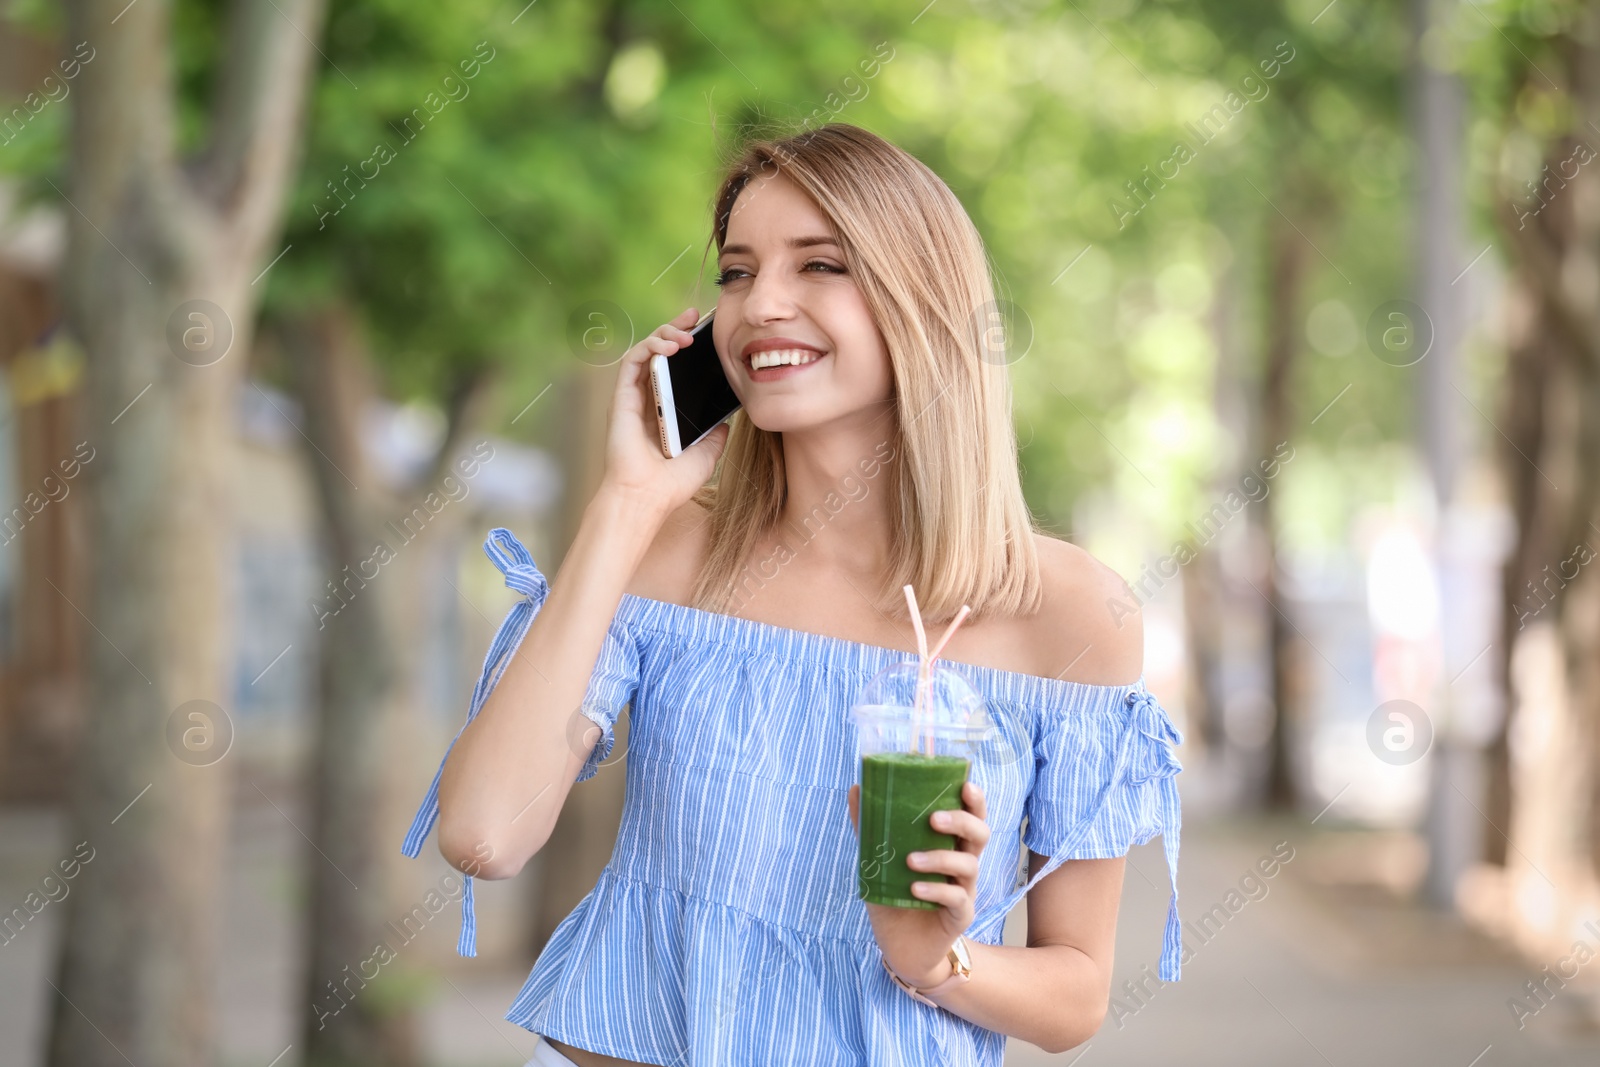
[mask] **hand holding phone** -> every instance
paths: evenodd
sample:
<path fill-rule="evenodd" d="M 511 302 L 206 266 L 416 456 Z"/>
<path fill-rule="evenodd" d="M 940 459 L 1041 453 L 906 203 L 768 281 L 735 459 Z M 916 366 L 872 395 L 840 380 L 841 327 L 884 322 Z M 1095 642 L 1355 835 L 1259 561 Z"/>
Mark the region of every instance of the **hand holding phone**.
<path fill-rule="evenodd" d="M 625 353 L 621 361 L 608 420 L 604 485 L 621 490 L 665 515 L 683 504 L 710 479 L 730 428 L 722 422 L 675 457 L 666 456 L 648 368 L 651 358 L 662 355 L 668 362 L 695 338 L 689 331 L 701 319 L 692 307 L 642 339 Z M 709 328 L 703 332 L 705 345 L 710 346 Z"/>
<path fill-rule="evenodd" d="M 711 311 L 690 332 L 690 340 L 669 358 L 664 355 L 653 355 L 649 365 L 663 454 L 673 458 L 703 438 L 740 407 L 739 400 L 727 378 L 713 340 L 712 327 L 715 315 Z"/>

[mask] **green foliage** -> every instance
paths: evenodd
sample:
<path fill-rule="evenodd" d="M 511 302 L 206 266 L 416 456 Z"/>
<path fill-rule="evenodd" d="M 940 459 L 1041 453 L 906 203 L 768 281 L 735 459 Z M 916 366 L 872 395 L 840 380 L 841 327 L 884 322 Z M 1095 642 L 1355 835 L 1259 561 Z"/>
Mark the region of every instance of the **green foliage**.
<path fill-rule="evenodd" d="M 292 248 L 272 274 L 270 305 L 278 313 L 338 292 L 362 305 L 396 392 L 438 396 L 450 374 L 465 364 L 497 364 L 510 373 L 501 415 L 509 418 L 576 359 L 566 339 L 569 316 L 586 301 L 607 300 L 625 309 L 636 338 L 698 299 L 707 307 L 715 296 L 700 286 L 700 253 L 707 241 L 718 154 L 736 128 L 725 116 L 765 112 L 798 120 L 881 41 L 872 5 L 853 5 L 832 20 L 792 27 L 798 12 L 723 3 L 687 5 L 685 12 L 643 3 L 514 7 L 476 2 L 435 9 L 391 1 L 377 4 L 334 3 L 330 16 L 308 148 L 285 239 Z"/>
<path fill-rule="evenodd" d="M 907 100 L 896 116 L 923 128 L 902 137 L 959 190 L 986 235 L 1009 297 L 1024 310 L 1036 336 L 1031 351 L 1013 367 L 1029 495 L 1045 520 L 1070 529 L 1071 509 L 1098 491 L 1111 493 L 1165 539 L 1213 502 L 1211 484 L 1254 462 L 1237 421 L 1227 423 L 1213 402 L 1216 383 L 1253 395 L 1265 342 L 1265 227 L 1281 210 L 1313 245 L 1305 304 L 1290 313 L 1344 323 L 1333 351 L 1321 352 L 1303 338 L 1295 400 L 1304 439 L 1336 451 L 1352 424 L 1370 428 L 1374 439 L 1404 437 L 1411 418 L 1407 384 L 1348 337 L 1379 304 L 1408 294 L 1410 145 L 1403 127 L 1404 11 L 1391 5 L 1342 3 L 1330 13 L 1270 2 L 1075 4 L 1002 26 L 960 29 L 958 47 L 906 46 L 886 88 L 891 103 L 943 85 L 937 105 Z M 1240 107 L 1213 138 L 1197 137 L 1195 127 L 1233 92 Z M 1348 384 L 1341 418 L 1304 424 Z M 1359 434 L 1349 442 L 1356 463 L 1384 462 Z M 1193 150 L 1171 178 L 1175 149 L 1181 140 Z M 989 81 L 996 54 L 1005 56 L 1006 77 Z"/>
<path fill-rule="evenodd" d="M 846 3 L 744 5 L 727 0 L 510 5 L 471 0 L 448 6 L 333 0 L 322 39 L 302 166 L 288 206 L 283 256 L 266 276 L 266 314 L 279 317 L 336 297 L 362 308 L 389 391 L 398 399 L 439 398 L 465 366 L 501 369 L 500 426 L 576 361 L 567 339 L 569 317 L 588 300 L 620 305 L 636 338 L 692 303 L 704 310 L 716 299 L 701 263 L 720 163 L 743 137 L 770 124 L 827 119 L 858 77 L 838 117 L 876 130 L 918 155 L 951 184 L 985 235 L 1002 294 L 1024 312 L 1034 344 L 1012 367 L 1028 492 L 1037 514 L 1066 530 L 1075 506 L 1108 491 L 1141 514 L 1159 544 L 1212 502 L 1213 486 L 1252 462 L 1238 421 L 1218 412 L 1214 392 L 1255 390 L 1265 341 L 1268 225 L 1286 216 L 1310 245 L 1295 389 L 1298 440 L 1349 471 L 1387 462 L 1386 444 L 1409 435 L 1412 375 L 1372 358 L 1362 332 L 1376 306 L 1409 295 L 1414 166 L 1403 104 L 1411 34 L 1404 6 L 1365 0 L 1074 0 L 946 5 Z M 1452 47 L 1501 115 L 1515 115 L 1526 139 L 1564 128 L 1562 93 L 1528 80 L 1514 52 L 1537 58 L 1568 17 L 1569 5 L 1529 0 L 1462 12 Z M 203 142 L 223 7 L 211 0 L 175 6 L 182 144 Z M 0 166 L 37 174 L 59 172 L 61 107 L 0 154 Z M 1212 138 L 1193 130 L 1232 94 L 1243 102 Z M 862 86 L 857 68 L 884 41 L 895 57 Z M 1538 158 L 1474 132 L 1480 156 Z M 1161 180 L 1181 140 L 1193 154 Z M 29 16 L 48 28 L 54 9 L 32 4 Z M 1306 423 L 1347 386 L 1329 417 Z"/>

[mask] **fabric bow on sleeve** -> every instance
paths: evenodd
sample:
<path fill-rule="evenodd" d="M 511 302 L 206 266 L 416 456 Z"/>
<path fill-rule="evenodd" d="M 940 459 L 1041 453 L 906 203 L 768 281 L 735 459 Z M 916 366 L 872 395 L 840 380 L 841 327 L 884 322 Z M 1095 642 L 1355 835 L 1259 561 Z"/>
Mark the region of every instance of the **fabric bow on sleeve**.
<path fill-rule="evenodd" d="M 983 918 L 974 921 L 973 930 L 999 923 L 1033 886 L 1067 860 L 1082 844 L 1115 796 L 1121 800 L 1133 792 L 1155 789 L 1156 831 L 1161 834 L 1172 888 L 1158 974 L 1163 982 L 1180 979 L 1182 949 L 1176 879 L 1181 826 L 1181 811 L 1175 777 L 1182 768 L 1174 750 L 1183 738 L 1159 703 L 1142 685 L 1125 695 L 1130 713 L 1116 746 L 1111 772 L 1090 810 L 1068 840 L 1033 877 L 994 906 L 984 908 Z"/>
<path fill-rule="evenodd" d="M 488 559 L 504 574 L 506 586 L 523 595 L 523 599 L 513 606 L 495 636 L 484 662 L 482 673 L 474 690 L 463 730 L 476 716 L 509 660 L 510 654 L 520 643 L 548 595 L 549 583 L 527 550 L 507 528 L 494 528 L 488 535 L 483 547 Z M 439 786 L 446 759 L 461 735 L 459 730 L 445 754 L 402 845 L 402 854 L 415 859 L 439 815 Z M 472 876 L 467 872 L 464 876 L 462 929 L 458 943 L 458 955 L 476 957 L 476 923 L 474 910 Z"/>
<path fill-rule="evenodd" d="M 1182 741 L 1182 735 L 1148 691 L 1140 690 L 1129 694 L 1132 710 L 1130 733 L 1137 731 L 1144 740 L 1135 746 L 1128 772 L 1129 784 L 1140 785 L 1154 781 L 1158 792 L 1158 805 L 1163 846 L 1172 890 L 1158 975 L 1164 981 L 1178 980 L 1181 973 L 1181 929 L 1178 910 L 1177 873 L 1180 840 L 1181 810 L 1175 777 L 1183 768 L 1174 750 Z"/>

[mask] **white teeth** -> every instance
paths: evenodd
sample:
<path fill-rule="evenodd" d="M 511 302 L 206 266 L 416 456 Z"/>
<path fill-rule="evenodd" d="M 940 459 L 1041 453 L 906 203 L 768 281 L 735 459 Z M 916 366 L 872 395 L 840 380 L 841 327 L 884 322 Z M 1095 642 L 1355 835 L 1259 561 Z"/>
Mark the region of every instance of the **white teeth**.
<path fill-rule="evenodd" d="M 794 349 L 790 350 L 769 350 L 752 354 L 750 363 L 753 370 L 782 365 L 802 365 L 820 358 L 819 354 L 809 350 Z"/>

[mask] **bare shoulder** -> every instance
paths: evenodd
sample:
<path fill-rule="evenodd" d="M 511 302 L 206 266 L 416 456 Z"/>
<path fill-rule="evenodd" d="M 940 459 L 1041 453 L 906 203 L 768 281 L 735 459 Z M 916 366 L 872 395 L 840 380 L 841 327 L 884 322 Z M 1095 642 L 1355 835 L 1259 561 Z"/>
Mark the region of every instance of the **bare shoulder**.
<path fill-rule="evenodd" d="M 632 595 L 686 605 L 692 596 L 694 579 L 706 549 L 709 513 L 691 499 L 668 515 L 625 588 Z"/>
<path fill-rule="evenodd" d="M 1139 605 L 1126 581 L 1114 570 L 1074 543 L 1044 534 L 1034 534 L 1044 598 L 1039 611 L 1029 618 L 1029 639 L 1047 673 L 1065 680 L 1100 685 L 1125 685 L 1138 681 L 1143 669 L 1143 628 Z"/>

